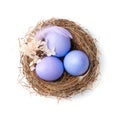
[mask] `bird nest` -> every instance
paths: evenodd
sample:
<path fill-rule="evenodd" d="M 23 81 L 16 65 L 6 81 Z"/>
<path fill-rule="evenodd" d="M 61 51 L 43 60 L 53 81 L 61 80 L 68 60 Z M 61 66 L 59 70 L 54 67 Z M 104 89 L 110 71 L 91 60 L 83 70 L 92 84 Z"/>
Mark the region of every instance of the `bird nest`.
<path fill-rule="evenodd" d="M 46 96 L 55 96 L 61 98 L 65 98 L 75 94 L 83 92 L 85 90 L 90 88 L 92 84 L 96 79 L 98 75 L 99 71 L 99 67 L 98 52 L 95 42 L 95 39 L 85 30 L 77 24 L 71 21 L 64 19 L 51 19 L 49 20 L 43 21 L 38 23 L 35 27 L 26 34 L 24 38 L 20 38 L 20 50 L 21 48 L 20 54 L 21 54 L 20 58 L 21 60 L 20 61 L 22 65 L 22 70 L 23 74 L 26 79 L 28 83 L 28 86 L 35 90 L 38 94 Z M 64 72 L 60 79 L 56 80 L 57 81 L 51 82 L 45 81 L 41 79 L 36 75 L 35 70 L 36 62 L 46 56 L 49 56 L 54 54 L 54 50 L 48 50 L 46 46 L 46 43 L 41 41 L 38 44 L 35 40 L 34 42 L 34 37 L 35 37 L 38 31 L 47 26 L 59 26 L 64 28 L 68 30 L 72 35 L 73 39 L 71 39 L 72 47 L 72 49 L 82 50 L 88 55 L 90 62 L 90 66 L 88 71 L 84 75 L 80 76 L 75 76 L 69 75 L 65 70 Z"/>

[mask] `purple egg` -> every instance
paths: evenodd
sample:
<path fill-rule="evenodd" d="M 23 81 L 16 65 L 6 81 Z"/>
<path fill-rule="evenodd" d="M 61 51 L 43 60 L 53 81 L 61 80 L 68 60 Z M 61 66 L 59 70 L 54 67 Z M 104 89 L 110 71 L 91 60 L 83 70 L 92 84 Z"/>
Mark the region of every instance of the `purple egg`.
<path fill-rule="evenodd" d="M 55 32 L 49 32 L 45 38 L 45 41 L 47 41 L 47 44 L 49 49 L 53 49 L 54 47 L 55 51 L 55 54 L 56 52 L 55 56 L 60 57 L 62 57 L 66 55 L 69 51 L 71 47 L 71 45 L 70 38 L 68 37 L 66 37 Z"/>
<path fill-rule="evenodd" d="M 36 71 L 36 73 L 38 76 L 40 78 L 47 81 L 54 81 L 60 78 L 63 73 L 64 69 L 63 64 L 61 60 L 55 57 L 49 56 L 51 57 L 47 57 L 43 58 L 41 62 L 37 63 L 35 71 Z"/>
<path fill-rule="evenodd" d="M 37 33 L 36 37 L 39 41 L 39 39 L 43 39 L 44 38 L 47 43 L 48 48 L 51 49 L 55 49 L 55 53 L 57 53 L 53 56 L 61 57 L 65 56 L 69 51 L 71 47 L 71 40 L 72 36 L 70 32 L 64 28 L 57 26 L 51 26 L 49 27 L 44 28 L 39 32 Z"/>
<path fill-rule="evenodd" d="M 70 52 L 65 56 L 64 61 L 64 66 L 66 71 L 70 74 L 74 76 L 76 76 L 83 75 L 88 69 L 90 64 L 89 59 L 85 52 L 78 50 L 74 50 Z"/>

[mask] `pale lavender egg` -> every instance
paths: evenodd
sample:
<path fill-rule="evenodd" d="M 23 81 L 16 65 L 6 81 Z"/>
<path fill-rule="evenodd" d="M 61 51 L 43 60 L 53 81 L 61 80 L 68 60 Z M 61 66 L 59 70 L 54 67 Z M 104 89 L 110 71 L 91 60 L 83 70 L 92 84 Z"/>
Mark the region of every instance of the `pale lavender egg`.
<path fill-rule="evenodd" d="M 64 28 L 57 26 L 52 26 L 44 28 L 39 32 L 37 33 L 36 37 L 38 40 L 41 39 L 45 39 L 45 40 L 47 43 L 48 48 L 50 49 L 54 49 L 56 54 L 55 55 L 55 56 L 60 57 L 62 57 L 66 55 L 69 51 L 71 47 L 71 40 L 72 36 L 70 32 Z"/>
<path fill-rule="evenodd" d="M 83 75 L 88 69 L 90 64 L 89 59 L 86 53 L 82 51 L 78 50 L 74 50 L 70 52 L 65 56 L 64 61 L 64 66 L 66 71 L 70 74 L 74 76 L 76 76 Z"/>
<path fill-rule="evenodd" d="M 47 44 L 49 49 L 55 49 L 55 54 L 56 52 L 55 56 L 60 57 L 62 57 L 66 55 L 69 51 L 71 47 L 71 45 L 70 38 L 68 37 L 66 37 L 62 35 L 55 32 L 49 32 L 45 38 L 45 41 L 47 41 Z"/>
<path fill-rule="evenodd" d="M 64 69 L 63 64 L 61 60 L 55 57 L 49 56 L 51 57 L 47 57 L 43 58 L 41 62 L 37 63 L 35 71 L 39 78 L 40 78 L 47 81 L 54 81 L 60 78 L 63 73 Z"/>

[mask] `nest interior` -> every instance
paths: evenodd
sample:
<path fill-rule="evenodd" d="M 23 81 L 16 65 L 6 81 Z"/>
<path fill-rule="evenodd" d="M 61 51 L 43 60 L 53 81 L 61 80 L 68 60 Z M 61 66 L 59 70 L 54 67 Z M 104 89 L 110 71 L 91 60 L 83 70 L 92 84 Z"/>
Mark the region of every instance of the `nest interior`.
<path fill-rule="evenodd" d="M 60 98 L 64 98 L 74 95 L 83 91 L 89 88 L 96 79 L 98 75 L 99 60 L 98 59 L 98 51 L 95 43 L 95 39 L 86 31 L 77 24 L 71 21 L 64 19 L 52 19 L 44 21 L 38 23 L 31 33 L 33 33 L 35 34 L 39 29 L 40 28 L 53 25 L 60 26 L 68 30 L 72 34 L 73 38 L 71 41 L 72 41 L 72 49 L 83 50 L 88 56 L 90 61 L 90 65 L 89 69 L 86 74 L 81 77 L 82 76 L 75 77 L 70 75 L 64 71 L 64 73 L 59 80 L 52 82 L 48 82 L 41 79 L 37 77 L 35 71 L 31 71 L 29 65 L 31 60 L 28 56 L 24 55 L 21 55 L 21 60 L 24 77 L 27 79 L 29 86 L 35 90 L 38 94 L 46 96 L 55 96 Z"/>

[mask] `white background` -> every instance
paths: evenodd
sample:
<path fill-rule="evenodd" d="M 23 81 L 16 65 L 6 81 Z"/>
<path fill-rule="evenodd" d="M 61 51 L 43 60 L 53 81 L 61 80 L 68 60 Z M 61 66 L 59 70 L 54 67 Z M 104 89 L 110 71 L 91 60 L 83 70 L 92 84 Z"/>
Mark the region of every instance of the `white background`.
<path fill-rule="evenodd" d="M 56 0 L 0 0 L 0 116 L 62 116 L 74 116 L 72 115 L 81 116 L 120 116 L 120 1 L 118 0 Z M 19 64 L 19 60 L 18 37 L 23 37 L 29 26 L 34 26 L 39 20 L 51 18 L 51 17 L 62 18 L 66 18 L 74 21 L 80 24 L 87 29 L 97 38 L 99 47 L 101 54 L 101 73 L 99 77 L 99 80 L 93 90 L 85 93 L 86 94 L 76 96 L 71 99 L 63 100 L 59 102 L 54 98 L 49 98 L 38 96 L 31 94 L 19 84 L 17 80 L 19 72 L 18 68 Z"/>

